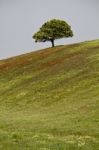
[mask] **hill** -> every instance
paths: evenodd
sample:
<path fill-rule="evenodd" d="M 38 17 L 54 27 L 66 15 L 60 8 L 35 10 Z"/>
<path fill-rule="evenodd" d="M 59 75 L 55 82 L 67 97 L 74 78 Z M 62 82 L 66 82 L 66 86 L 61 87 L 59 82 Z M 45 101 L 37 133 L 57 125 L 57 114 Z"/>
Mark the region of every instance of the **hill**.
<path fill-rule="evenodd" d="M 58 46 L 54 48 L 49 48 L 35 52 L 30 53 L 23 55 L 0 61 L 0 150 L 99 150 L 99 40 L 91 41 L 68 45 L 62 46 Z"/>

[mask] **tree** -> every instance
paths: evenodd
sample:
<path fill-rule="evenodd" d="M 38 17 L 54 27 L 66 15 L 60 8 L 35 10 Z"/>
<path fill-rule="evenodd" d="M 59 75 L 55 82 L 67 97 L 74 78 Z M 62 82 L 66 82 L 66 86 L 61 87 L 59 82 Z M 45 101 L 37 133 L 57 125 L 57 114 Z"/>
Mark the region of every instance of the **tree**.
<path fill-rule="evenodd" d="M 55 19 L 53 19 L 49 21 L 44 23 L 37 33 L 34 34 L 33 37 L 35 40 L 35 42 L 43 42 L 50 41 L 52 43 L 52 47 L 54 47 L 54 40 L 67 37 L 68 39 L 68 37 L 72 37 L 73 35 L 73 33 L 70 26 L 63 20 Z"/>

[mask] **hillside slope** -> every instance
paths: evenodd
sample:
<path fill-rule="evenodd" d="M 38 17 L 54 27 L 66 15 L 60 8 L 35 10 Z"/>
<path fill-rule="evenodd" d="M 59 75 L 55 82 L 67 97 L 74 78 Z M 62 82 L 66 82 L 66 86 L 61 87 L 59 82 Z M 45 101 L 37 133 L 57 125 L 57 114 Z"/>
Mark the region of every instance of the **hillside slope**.
<path fill-rule="evenodd" d="M 99 40 L 94 41 L 85 42 L 69 45 L 64 46 L 60 46 L 53 48 L 49 48 L 35 52 L 15 57 L 5 60 L 0 61 L 0 149 L 3 150 L 69 150 L 99 150 Z"/>

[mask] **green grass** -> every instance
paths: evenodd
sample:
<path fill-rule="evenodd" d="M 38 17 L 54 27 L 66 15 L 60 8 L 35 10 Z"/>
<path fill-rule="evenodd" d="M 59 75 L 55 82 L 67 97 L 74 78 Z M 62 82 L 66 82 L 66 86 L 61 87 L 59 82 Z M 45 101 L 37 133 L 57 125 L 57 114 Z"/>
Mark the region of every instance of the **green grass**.
<path fill-rule="evenodd" d="M 99 40 L 92 41 L 86 42 L 63 46 L 59 46 L 54 48 L 49 48 L 42 50 L 15 57 L 5 60 L 0 60 L 0 150 L 99 150 Z"/>

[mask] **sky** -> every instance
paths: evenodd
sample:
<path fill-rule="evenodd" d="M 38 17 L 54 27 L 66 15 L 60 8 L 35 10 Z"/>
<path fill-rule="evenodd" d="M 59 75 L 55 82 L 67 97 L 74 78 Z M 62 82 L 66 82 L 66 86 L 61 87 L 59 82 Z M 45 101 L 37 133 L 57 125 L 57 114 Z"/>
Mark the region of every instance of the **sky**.
<path fill-rule="evenodd" d="M 3 59 L 22 54 L 26 53 L 40 49 L 51 46 L 50 42 L 41 43 L 37 43 L 32 39 L 32 35 L 39 30 L 43 23 L 54 18 L 57 19 L 65 20 L 71 27 L 73 31 L 74 35 L 72 38 L 67 38 L 54 41 L 56 45 L 65 45 L 69 43 L 76 43 L 82 41 L 86 41 L 95 39 L 99 39 L 99 1 L 97 0 L 0 0 L 0 60 Z"/>

